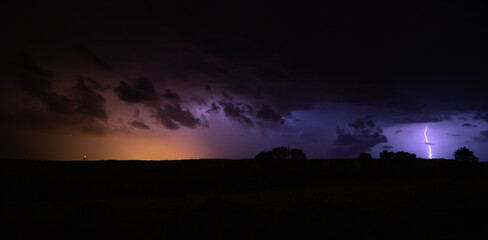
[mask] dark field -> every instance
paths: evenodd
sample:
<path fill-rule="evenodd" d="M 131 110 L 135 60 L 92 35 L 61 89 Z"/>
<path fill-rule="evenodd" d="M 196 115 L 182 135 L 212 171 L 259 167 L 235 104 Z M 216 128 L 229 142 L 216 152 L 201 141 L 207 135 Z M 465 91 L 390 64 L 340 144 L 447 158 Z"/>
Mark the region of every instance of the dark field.
<path fill-rule="evenodd" d="M 404 239 L 432 238 L 449 239 L 488 239 L 488 165 L 484 163 L 469 164 L 446 160 L 419 160 L 399 161 L 341 159 L 337 160 L 308 160 L 303 161 L 285 160 L 210 160 L 149 162 L 143 161 L 117 161 L 73 162 L 1 160 L 2 223 L 2 239 L 132 239 L 149 238 L 172 239 L 359 239 L 367 238 Z"/>

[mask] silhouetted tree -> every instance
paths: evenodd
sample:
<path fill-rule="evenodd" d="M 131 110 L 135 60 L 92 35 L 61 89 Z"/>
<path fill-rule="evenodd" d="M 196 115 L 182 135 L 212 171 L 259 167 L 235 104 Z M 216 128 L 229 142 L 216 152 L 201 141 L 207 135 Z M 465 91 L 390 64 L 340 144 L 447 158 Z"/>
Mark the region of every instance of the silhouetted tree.
<path fill-rule="evenodd" d="M 395 154 L 394 152 L 390 152 L 386 150 L 385 150 L 381 152 L 380 155 L 380 159 L 393 159 Z"/>
<path fill-rule="evenodd" d="M 416 154 L 413 154 L 406 152 L 401 151 L 394 154 L 394 159 L 414 159 L 416 158 Z"/>
<path fill-rule="evenodd" d="M 360 153 L 357 158 L 360 159 L 372 159 L 372 158 L 371 154 L 367 153 Z"/>
<path fill-rule="evenodd" d="M 380 158 L 383 159 L 416 159 L 416 154 L 414 154 L 402 151 L 396 153 L 392 152 L 387 152 L 389 151 L 385 150 L 384 151 L 380 153 Z"/>
<path fill-rule="evenodd" d="M 304 150 L 298 149 L 292 149 L 290 152 L 290 157 L 293 159 L 302 159 L 306 160 L 307 159 L 306 154 L 302 151 Z"/>
<path fill-rule="evenodd" d="M 288 147 L 280 146 L 282 147 L 273 148 L 271 151 L 263 152 L 258 153 L 255 157 L 255 159 L 291 159 L 289 158 L 296 159 L 307 159 L 306 154 L 300 149 L 293 149 L 290 151 Z"/>
<path fill-rule="evenodd" d="M 286 159 L 290 157 L 290 153 L 287 147 L 281 146 L 283 147 L 278 147 L 271 150 L 271 151 L 273 155 L 274 159 Z"/>
<path fill-rule="evenodd" d="M 454 154 L 454 156 L 455 160 L 465 162 L 477 162 L 478 160 L 478 159 L 474 154 L 474 153 L 465 147 L 460 147 Z"/>

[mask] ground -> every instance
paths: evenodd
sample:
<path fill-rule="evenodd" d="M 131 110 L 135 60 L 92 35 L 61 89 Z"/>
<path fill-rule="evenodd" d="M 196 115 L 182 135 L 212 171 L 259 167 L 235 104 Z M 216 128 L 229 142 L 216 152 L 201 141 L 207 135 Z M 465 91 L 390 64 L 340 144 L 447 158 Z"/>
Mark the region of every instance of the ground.
<path fill-rule="evenodd" d="M 54 238 L 59 239 L 124 239 L 147 238 L 182 239 L 190 238 L 207 239 L 265 239 L 324 238 L 355 239 L 369 237 L 395 239 L 430 238 L 484 239 L 488 234 L 488 205 L 488 165 L 484 163 L 461 163 L 450 160 L 395 160 L 325 159 L 319 160 L 211 160 L 177 161 L 117 161 L 71 162 L 13 160 L 1 160 L 2 208 L 6 239 Z"/>

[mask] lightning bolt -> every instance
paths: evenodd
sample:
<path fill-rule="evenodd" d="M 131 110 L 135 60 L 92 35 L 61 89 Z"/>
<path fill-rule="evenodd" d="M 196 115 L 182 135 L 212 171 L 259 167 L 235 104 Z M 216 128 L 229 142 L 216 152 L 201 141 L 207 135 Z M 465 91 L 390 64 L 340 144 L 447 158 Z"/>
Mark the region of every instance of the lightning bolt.
<path fill-rule="evenodd" d="M 428 125 L 426 125 L 424 133 L 425 141 L 427 144 L 429 151 L 429 159 L 432 159 L 432 154 L 431 145 L 429 143 L 428 136 L 427 138 Z"/>

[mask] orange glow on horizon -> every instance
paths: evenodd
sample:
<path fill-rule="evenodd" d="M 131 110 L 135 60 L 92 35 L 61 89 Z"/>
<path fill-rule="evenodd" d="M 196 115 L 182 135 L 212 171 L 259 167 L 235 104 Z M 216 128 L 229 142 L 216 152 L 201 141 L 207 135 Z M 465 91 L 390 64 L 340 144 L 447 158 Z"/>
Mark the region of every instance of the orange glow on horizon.
<path fill-rule="evenodd" d="M 23 133 L 20 139 L 35 142 L 32 146 L 37 146 L 33 150 L 27 151 L 19 158 L 39 160 L 78 160 L 80 148 L 90 153 L 90 160 L 167 160 L 198 159 L 211 157 L 209 153 L 205 150 L 205 146 L 199 144 L 198 140 L 189 140 L 182 136 L 159 136 L 137 135 L 121 134 L 101 136 L 97 135 L 42 133 L 30 133 Z M 86 161 L 88 153 L 82 156 Z"/>

